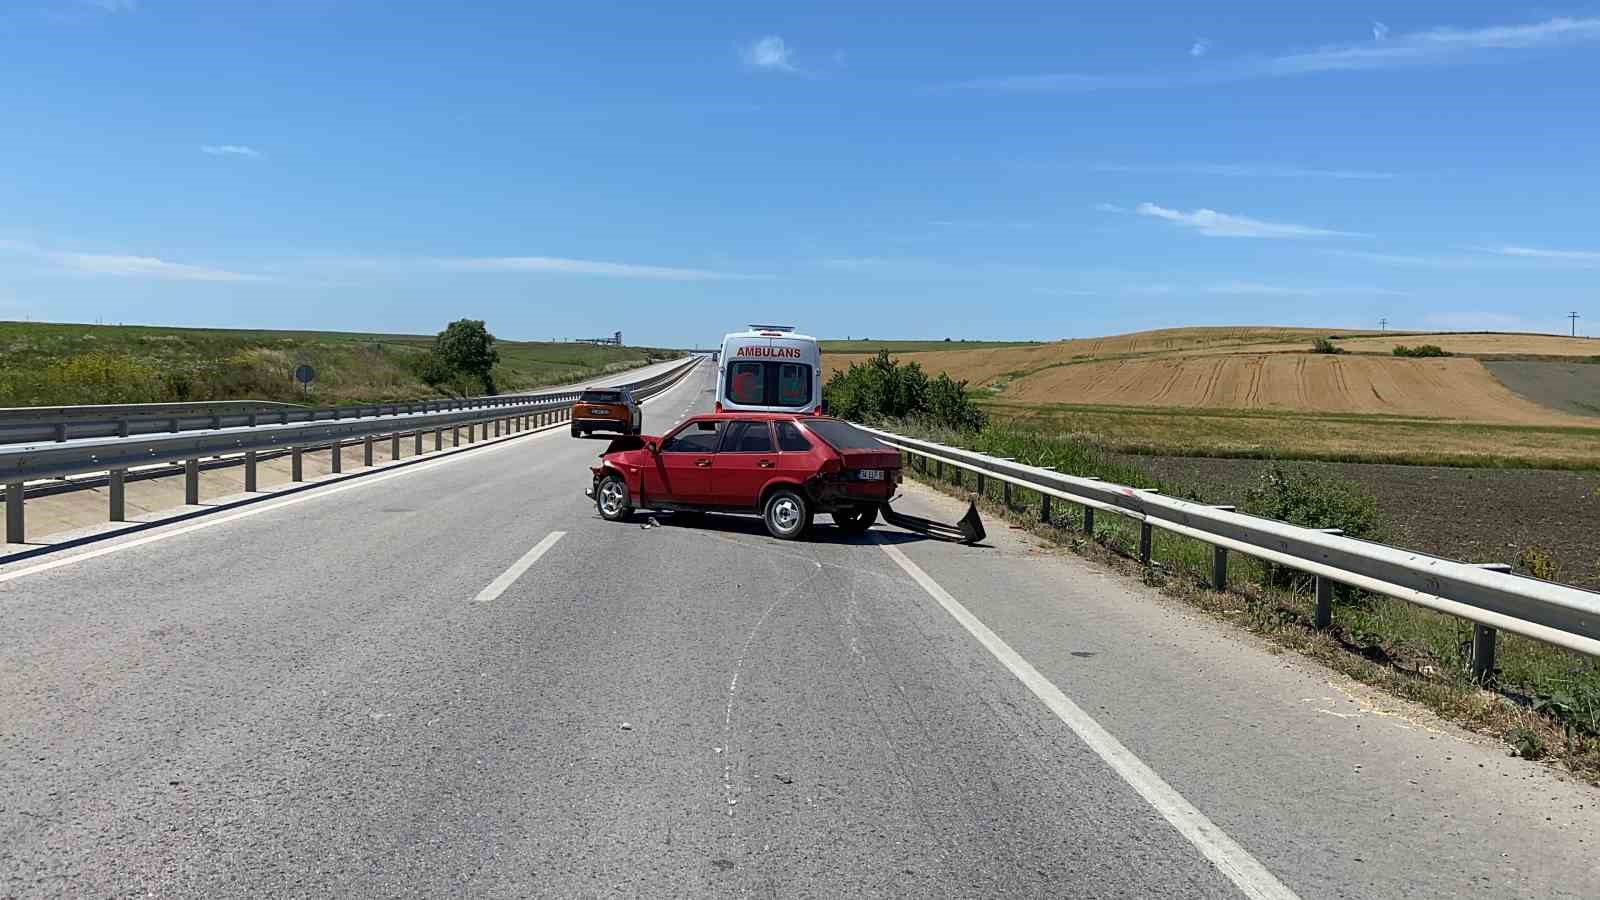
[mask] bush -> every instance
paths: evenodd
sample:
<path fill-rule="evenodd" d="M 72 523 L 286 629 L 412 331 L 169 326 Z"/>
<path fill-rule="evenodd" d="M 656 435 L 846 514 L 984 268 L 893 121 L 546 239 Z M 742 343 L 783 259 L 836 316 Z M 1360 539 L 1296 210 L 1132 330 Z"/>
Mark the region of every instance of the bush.
<path fill-rule="evenodd" d="M 988 418 L 967 394 L 965 381 L 957 382 L 944 373 L 931 380 L 917 363 L 902 364 L 891 359 L 887 351 L 881 350 L 875 358 L 864 364 L 853 364 L 845 371 L 835 373 L 824 386 L 823 397 L 829 412 L 842 418 L 858 421 L 880 421 L 886 419 L 909 419 L 963 432 L 981 430 Z"/>
<path fill-rule="evenodd" d="M 1404 345 L 1396 345 L 1392 351 L 1393 355 L 1399 357 L 1423 358 L 1434 357 L 1448 357 L 1454 355 L 1450 352 L 1445 350 L 1437 345 L 1425 344 L 1414 347 L 1408 347 Z"/>
<path fill-rule="evenodd" d="M 1320 337 L 1313 340 L 1312 347 L 1312 352 L 1323 354 L 1341 354 L 1346 352 L 1345 349 L 1333 343 L 1332 339 L 1327 337 Z"/>
<path fill-rule="evenodd" d="M 1243 512 L 1308 528 L 1339 529 L 1347 536 L 1380 541 L 1385 530 L 1375 499 L 1354 483 L 1305 470 L 1274 465 L 1261 475 L 1256 485 L 1246 491 L 1241 506 Z M 1293 587 L 1306 576 L 1296 570 L 1269 563 L 1265 565 L 1268 581 L 1278 586 Z M 1347 600 L 1356 595 L 1355 591 L 1345 590 L 1340 592 Z"/>

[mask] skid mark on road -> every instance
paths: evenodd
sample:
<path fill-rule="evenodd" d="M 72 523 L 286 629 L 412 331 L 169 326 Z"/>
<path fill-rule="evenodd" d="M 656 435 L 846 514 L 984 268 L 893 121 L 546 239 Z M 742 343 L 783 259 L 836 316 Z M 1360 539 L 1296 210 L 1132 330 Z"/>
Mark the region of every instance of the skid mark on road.
<path fill-rule="evenodd" d="M 734 670 L 729 683 L 725 705 L 725 716 L 721 746 L 716 750 L 723 756 L 723 770 L 722 779 L 726 814 L 731 818 L 738 802 L 732 782 L 734 765 L 731 748 L 733 710 L 736 698 L 739 681 L 752 646 L 757 635 L 779 605 L 797 594 L 812 583 L 823 572 L 821 564 L 811 560 L 816 566 L 817 571 L 774 599 L 747 634 L 734 665 Z M 782 575 L 774 564 L 774 575 Z"/>

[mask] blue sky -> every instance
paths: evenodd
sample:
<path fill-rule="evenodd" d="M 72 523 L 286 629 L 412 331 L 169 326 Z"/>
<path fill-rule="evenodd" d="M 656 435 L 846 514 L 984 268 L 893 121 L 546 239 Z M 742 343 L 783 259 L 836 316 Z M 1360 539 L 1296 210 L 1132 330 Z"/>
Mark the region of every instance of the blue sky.
<path fill-rule="evenodd" d="M 485 318 L 501 337 L 531 339 L 625 332 L 631 343 L 704 344 L 744 322 L 786 320 L 822 336 L 1046 339 L 1195 324 L 1247 324 L 1566 331 L 1568 310 L 1584 313 L 1579 332 L 1600 328 L 1600 228 L 1599 3 L 1553 6 L 1445 3 L 796 4 L 781 11 L 763 4 L 391 4 L 313 0 L 244 4 L 155 0 L 11 0 L 0 11 L 0 319 L 432 332 L 454 317 Z"/>

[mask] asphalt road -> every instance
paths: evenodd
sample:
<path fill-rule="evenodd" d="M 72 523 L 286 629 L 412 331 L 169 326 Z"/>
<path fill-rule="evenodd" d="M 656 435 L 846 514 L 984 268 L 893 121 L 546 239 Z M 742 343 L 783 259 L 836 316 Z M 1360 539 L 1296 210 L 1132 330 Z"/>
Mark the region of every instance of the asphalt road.
<path fill-rule="evenodd" d="M 1197 616 L 1133 583 L 994 526 L 989 547 L 963 549 L 881 527 L 849 540 L 821 521 L 810 543 L 774 542 L 753 519 L 721 516 L 651 527 L 601 522 L 582 493 L 599 441 L 574 441 L 559 429 L 0 569 L 0 896 L 578 896 L 1593 897 L 1600 893 L 1600 794 Z M 646 407 L 647 430 L 658 431 L 711 403 L 709 366 Z M 908 485 L 906 509 L 949 518 L 950 501 Z"/>

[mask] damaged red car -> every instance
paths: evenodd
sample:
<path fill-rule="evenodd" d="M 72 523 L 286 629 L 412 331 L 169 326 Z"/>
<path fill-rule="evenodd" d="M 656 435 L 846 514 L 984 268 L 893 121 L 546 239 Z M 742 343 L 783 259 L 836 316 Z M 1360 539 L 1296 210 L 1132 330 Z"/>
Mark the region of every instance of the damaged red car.
<path fill-rule="evenodd" d="M 769 533 L 780 539 L 796 539 L 805 533 L 818 513 L 828 514 L 839 527 L 850 533 L 864 533 L 886 507 L 901 479 L 900 452 L 845 421 L 822 416 L 773 413 L 722 413 L 693 417 L 665 436 L 633 436 L 616 439 L 593 468 L 593 482 L 589 490 L 601 518 L 620 522 L 636 510 L 717 511 L 760 514 Z"/>

